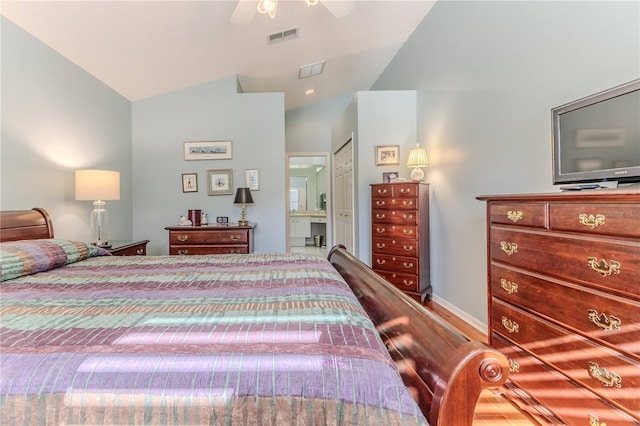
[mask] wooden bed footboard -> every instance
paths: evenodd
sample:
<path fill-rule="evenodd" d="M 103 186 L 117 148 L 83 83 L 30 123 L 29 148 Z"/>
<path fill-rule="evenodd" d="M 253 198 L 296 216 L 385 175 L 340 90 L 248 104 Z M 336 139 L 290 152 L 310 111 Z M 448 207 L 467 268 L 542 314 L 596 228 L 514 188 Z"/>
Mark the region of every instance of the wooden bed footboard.
<path fill-rule="evenodd" d="M 334 246 L 328 256 L 328 260 L 345 279 L 376 326 L 392 357 L 398 366 L 405 384 L 412 392 L 421 409 L 431 425 L 454 426 L 472 425 L 475 407 L 482 390 L 499 387 L 507 380 L 509 368 L 508 361 L 502 353 L 479 342 L 470 342 L 448 324 L 394 287 L 349 253 L 341 246 Z"/>

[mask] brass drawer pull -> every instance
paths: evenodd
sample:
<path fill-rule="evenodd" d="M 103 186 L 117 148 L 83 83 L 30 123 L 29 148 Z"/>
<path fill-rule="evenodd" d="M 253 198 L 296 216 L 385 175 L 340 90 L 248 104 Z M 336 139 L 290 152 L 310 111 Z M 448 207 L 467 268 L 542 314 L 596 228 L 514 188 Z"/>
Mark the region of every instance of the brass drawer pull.
<path fill-rule="evenodd" d="M 137 255 L 143 255 L 144 253 L 144 249 L 140 248 L 142 249 L 137 249 L 136 252 Z"/>
<path fill-rule="evenodd" d="M 381 195 L 385 195 L 387 193 L 387 189 L 385 188 L 379 188 L 377 191 L 378 194 Z"/>
<path fill-rule="evenodd" d="M 501 320 L 502 324 L 509 332 L 510 333 L 518 333 L 519 331 L 519 324 L 511 320 L 504 316 L 503 316 Z"/>
<path fill-rule="evenodd" d="M 614 260 L 610 260 L 608 264 L 604 259 L 598 261 L 596 257 L 588 257 L 588 266 L 595 271 L 599 273 L 604 277 L 614 274 L 620 274 L 620 262 Z"/>
<path fill-rule="evenodd" d="M 382 259 L 376 259 L 376 263 L 380 265 L 384 265 L 386 262 L 386 260 Z"/>
<path fill-rule="evenodd" d="M 382 228 L 376 227 L 376 232 L 379 233 L 384 233 L 386 232 L 386 228 Z"/>
<path fill-rule="evenodd" d="M 405 280 L 407 279 L 403 280 L 403 284 L 406 286 L 413 286 L 414 284 L 413 280 Z"/>
<path fill-rule="evenodd" d="M 515 361 L 510 358 L 508 359 L 509 365 L 509 372 L 513 373 L 514 372 L 519 372 L 519 364 Z"/>
<path fill-rule="evenodd" d="M 178 255 L 188 255 L 188 252 L 190 252 L 186 249 L 181 249 L 179 250 L 178 251 Z"/>
<path fill-rule="evenodd" d="M 500 247 L 502 251 L 509 255 L 509 256 L 514 254 L 517 253 L 518 246 L 516 243 L 512 243 L 503 241 L 500 242 Z"/>
<path fill-rule="evenodd" d="M 384 201 L 377 200 L 376 202 L 376 206 L 380 206 L 378 207 L 386 205 L 386 202 Z"/>
<path fill-rule="evenodd" d="M 508 219 L 515 223 L 522 219 L 523 217 L 523 212 L 521 211 L 513 211 L 509 210 L 506 214 Z"/>
<path fill-rule="evenodd" d="M 403 219 L 409 220 L 414 218 L 414 215 L 412 214 L 404 214 L 403 217 Z"/>
<path fill-rule="evenodd" d="M 608 316 L 604 313 L 599 314 L 597 310 L 593 309 L 588 309 L 588 319 L 592 322 L 598 327 L 604 331 L 620 330 L 621 320 L 613 315 Z"/>
<path fill-rule="evenodd" d="M 413 201 L 403 201 L 403 205 L 406 206 L 413 206 Z"/>
<path fill-rule="evenodd" d="M 579 222 L 584 225 L 590 228 L 590 229 L 594 229 L 599 226 L 605 224 L 605 216 L 601 214 L 592 215 L 588 215 L 583 213 L 579 215 Z"/>
<path fill-rule="evenodd" d="M 379 248 L 384 248 L 386 247 L 386 243 L 376 243 L 376 247 Z"/>
<path fill-rule="evenodd" d="M 231 249 L 229 253 L 232 254 L 240 254 L 240 249 Z"/>
<path fill-rule="evenodd" d="M 241 239 L 241 236 L 236 234 L 234 234 L 230 236 L 230 240 L 233 241 L 237 241 Z"/>
<path fill-rule="evenodd" d="M 403 230 L 403 234 L 407 235 L 411 235 L 413 234 L 413 230 L 405 230 L 407 229 Z"/>
<path fill-rule="evenodd" d="M 594 362 L 590 361 L 589 364 L 589 374 L 594 378 L 601 382 L 605 387 L 614 387 L 621 388 L 622 379 L 619 375 L 614 372 L 609 372 L 604 368 L 600 368 L 598 364 Z"/>
<path fill-rule="evenodd" d="M 188 235 L 178 235 L 177 238 L 177 240 L 181 242 L 185 242 L 188 241 L 189 238 Z"/>
<path fill-rule="evenodd" d="M 518 288 L 519 287 L 517 283 L 509 281 L 505 279 L 500 279 L 501 286 L 505 291 L 508 294 L 518 293 Z"/>
<path fill-rule="evenodd" d="M 413 268 L 414 264 L 411 262 L 403 262 L 403 266 L 408 269 Z"/>
<path fill-rule="evenodd" d="M 414 246 L 411 246 L 403 245 L 403 249 L 406 251 L 412 251 L 414 248 Z"/>
<path fill-rule="evenodd" d="M 407 194 L 411 193 L 411 189 L 409 188 L 401 188 L 400 191 L 402 194 Z"/>
<path fill-rule="evenodd" d="M 379 219 L 384 219 L 386 216 L 386 214 L 382 214 L 378 213 L 377 215 L 376 213 L 376 218 Z"/>
<path fill-rule="evenodd" d="M 598 417 L 594 415 L 589 413 L 588 415 L 589 421 L 589 426 L 607 426 L 606 423 L 600 423 L 600 421 Z"/>

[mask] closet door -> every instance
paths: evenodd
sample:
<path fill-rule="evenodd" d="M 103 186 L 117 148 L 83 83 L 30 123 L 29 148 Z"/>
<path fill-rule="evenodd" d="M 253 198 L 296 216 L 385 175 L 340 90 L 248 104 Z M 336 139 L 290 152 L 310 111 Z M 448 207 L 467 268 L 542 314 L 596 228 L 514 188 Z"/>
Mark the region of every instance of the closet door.
<path fill-rule="evenodd" d="M 349 252 L 354 253 L 353 197 L 353 166 L 352 141 L 351 139 L 334 154 L 334 183 L 335 187 L 334 194 L 334 208 L 333 217 L 335 218 L 334 237 L 335 244 L 341 244 L 345 246 Z"/>

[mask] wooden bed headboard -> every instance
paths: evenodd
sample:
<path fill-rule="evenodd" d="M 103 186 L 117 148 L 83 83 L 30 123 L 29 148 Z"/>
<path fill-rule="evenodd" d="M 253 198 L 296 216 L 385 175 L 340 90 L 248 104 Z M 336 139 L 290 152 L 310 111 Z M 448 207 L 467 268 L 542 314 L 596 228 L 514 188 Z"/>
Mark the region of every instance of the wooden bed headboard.
<path fill-rule="evenodd" d="M 54 233 L 53 226 L 49 215 L 46 210 L 39 208 L 34 208 L 30 210 L 0 211 L 0 242 L 30 239 L 39 239 L 54 238 Z"/>

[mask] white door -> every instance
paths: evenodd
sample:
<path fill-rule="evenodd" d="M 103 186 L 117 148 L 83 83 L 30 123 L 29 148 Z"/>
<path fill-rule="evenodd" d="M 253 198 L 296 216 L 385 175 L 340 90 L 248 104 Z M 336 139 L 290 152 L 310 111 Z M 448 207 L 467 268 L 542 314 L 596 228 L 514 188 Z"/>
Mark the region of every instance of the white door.
<path fill-rule="evenodd" d="M 351 139 L 334 154 L 334 180 L 335 188 L 334 195 L 335 239 L 334 237 L 335 244 L 341 244 L 345 246 L 349 252 L 354 253 L 354 245 L 353 200 L 353 164 L 352 141 Z"/>

